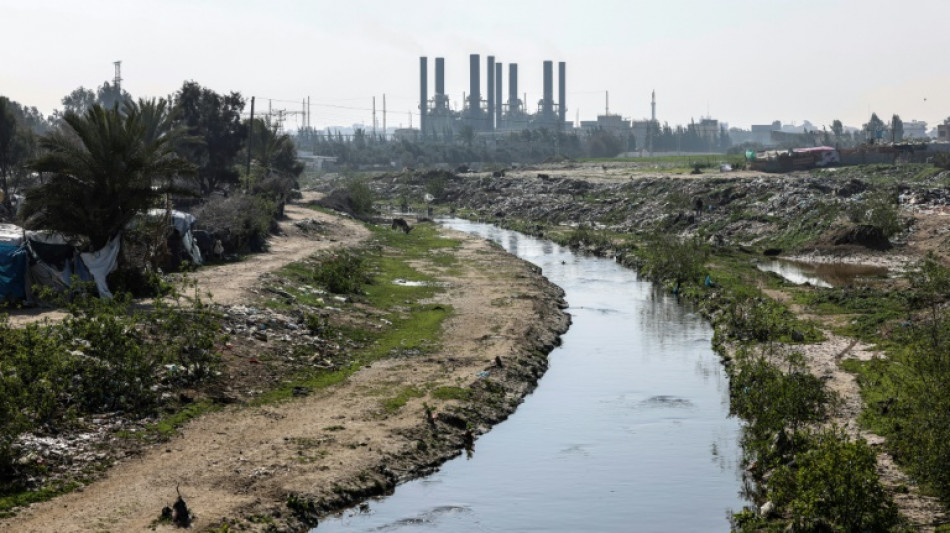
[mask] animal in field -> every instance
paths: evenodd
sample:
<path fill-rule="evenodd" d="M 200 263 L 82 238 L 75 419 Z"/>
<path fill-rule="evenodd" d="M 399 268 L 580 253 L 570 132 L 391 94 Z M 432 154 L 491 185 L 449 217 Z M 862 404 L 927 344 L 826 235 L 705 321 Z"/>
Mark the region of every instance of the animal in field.
<path fill-rule="evenodd" d="M 407 235 L 412 229 L 412 225 L 411 227 L 404 219 L 400 218 L 394 218 L 392 222 L 391 229 L 395 230 L 400 229 Z"/>

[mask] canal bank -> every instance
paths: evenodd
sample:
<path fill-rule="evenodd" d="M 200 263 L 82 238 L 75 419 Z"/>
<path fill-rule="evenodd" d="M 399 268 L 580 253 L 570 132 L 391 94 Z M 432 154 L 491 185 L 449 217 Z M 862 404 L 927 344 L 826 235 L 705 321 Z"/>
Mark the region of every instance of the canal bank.
<path fill-rule="evenodd" d="M 724 531 L 729 529 L 729 515 L 742 509 L 738 420 L 729 416 L 728 385 L 718 357 L 712 350 L 712 330 L 698 314 L 613 261 L 572 253 L 568 248 L 489 225 L 452 220 L 447 225 L 496 242 L 511 253 L 540 267 L 547 278 L 564 289 L 573 319 L 571 328 L 563 337 L 563 344 L 550 354 L 550 367 L 538 387 L 512 417 L 476 441 L 472 456 L 452 460 L 431 476 L 397 487 L 394 495 L 324 522 L 314 531 L 418 531 L 436 529 L 450 531 L 629 531 Z"/>

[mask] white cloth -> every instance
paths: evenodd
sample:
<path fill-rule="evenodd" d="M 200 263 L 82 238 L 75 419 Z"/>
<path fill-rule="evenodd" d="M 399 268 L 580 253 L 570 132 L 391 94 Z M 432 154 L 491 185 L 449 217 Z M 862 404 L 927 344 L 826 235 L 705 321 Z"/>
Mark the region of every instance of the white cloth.
<path fill-rule="evenodd" d="M 99 250 L 91 253 L 81 253 L 80 256 L 96 283 L 100 298 L 112 299 L 112 294 L 109 290 L 106 279 L 109 273 L 115 270 L 117 266 L 118 255 L 120 246 L 121 233 L 112 239 L 106 246 Z"/>

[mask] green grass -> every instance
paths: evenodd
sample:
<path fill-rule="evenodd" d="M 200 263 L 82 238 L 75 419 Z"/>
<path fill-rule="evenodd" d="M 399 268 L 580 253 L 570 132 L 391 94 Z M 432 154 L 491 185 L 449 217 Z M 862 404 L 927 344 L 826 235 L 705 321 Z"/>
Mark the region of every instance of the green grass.
<path fill-rule="evenodd" d="M 179 429 L 189 421 L 207 413 L 220 408 L 210 400 L 203 400 L 192 403 L 173 413 L 162 416 L 157 422 L 146 425 L 144 431 L 135 433 L 124 430 L 117 432 L 116 436 L 120 438 L 127 438 L 141 440 L 166 439 L 176 435 Z"/>
<path fill-rule="evenodd" d="M 452 386 L 441 386 L 431 391 L 430 396 L 436 399 L 445 400 L 454 400 L 465 401 L 469 399 L 471 395 L 471 389 Z"/>
<path fill-rule="evenodd" d="M 431 352 L 439 346 L 442 324 L 454 312 L 450 306 L 422 302 L 431 298 L 443 290 L 436 276 L 422 272 L 412 265 L 424 265 L 428 268 L 451 269 L 456 267 L 456 260 L 452 252 L 459 248 L 462 241 L 440 237 L 436 226 L 429 224 L 419 224 L 408 234 L 371 226 L 374 238 L 359 253 L 364 260 L 364 268 L 372 274 L 372 281 L 363 287 L 365 293 L 359 297 L 360 301 L 384 312 L 391 325 L 380 331 L 369 331 L 353 326 L 342 326 L 337 329 L 342 334 L 364 346 L 356 350 L 350 363 L 341 368 L 332 370 L 311 369 L 300 373 L 294 378 L 258 396 L 253 403 L 259 405 L 288 400 L 293 397 L 294 387 L 307 387 L 313 390 L 320 390 L 342 382 L 364 366 L 386 357 L 414 356 Z M 279 273 L 292 279 L 312 280 L 310 271 L 318 261 L 313 259 L 285 266 Z M 319 306 L 321 297 L 291 289 L 301 302 Z M 420 286 L 396 285 L 398 279 L 426 283 Z"/>
<path fill-rule="evenodd" d="M 47 501 L 58 496 L 72 491 L 81 486 L 78 482 L 67 482 L 57 485 L 49 486 L 33 491 L 28 491 L 24 490 L 7 493 L 0 493 L 0 518 L 6 518 L 14 515 L 14 509 L 36 503 Z"/>
<path fill-rule="evenodd" d="M 421 398 L 426 394 L 417 388 L 413 387 L 403 387 L 397 394 L 396 396 L 385 399 L 381 403 L 384 410 L 389 413 L 392 413 L 402 408 L 412 398 Z"/>

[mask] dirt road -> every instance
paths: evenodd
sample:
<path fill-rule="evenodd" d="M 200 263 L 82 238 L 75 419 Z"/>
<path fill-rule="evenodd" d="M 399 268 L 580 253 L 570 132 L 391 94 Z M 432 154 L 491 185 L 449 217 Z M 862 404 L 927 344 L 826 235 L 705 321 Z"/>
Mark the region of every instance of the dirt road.
<path fill-rule="evenodd" d="M 413 398 L 395 413 L 382 408 L 380 397 L 409 385 L 426 391 L 441 385 L 463 386 L 478 381 L 477 373 L 491 367 L 496 357 L 519 364 L 554 345 L 557 335 L 567 327 L 567 317 L 557 308 L 560 291 L 546 282 L 533 268 L 487 243 L 458 235 L 465 240 L 459 252 L 459 272 L 443 277 L 450 289 L 435 298 L 456 312 L 446 323 L 442 348 L 429 355 L 380 361 L 359 371 L 342 384 L 281 404 L 258 407 L 232 407 L 205 416 L 187 425 L 176 439 L 146 448 L 141 455 L 112 467 L 103 478 L 82 489 L 26 509 L 17 516 L 0 522 L 0 532 L 57 532 L 174 530 L 171 525 L 155 523 L 163 507 L 174 503 L 178 488 L 197 518 L 195 528 L 200 531 L 238 522 L 252 530 L 263 528 L 275 514 L 291 515 L 287 503 L 291 494 L 315 503 L 311 507 L 340 505 L 349 495 L 379 492 L 456 452 L 458 431 L 428 422 L 423 401 L 438 413 L 456 400 Z M 349 246 L 358 243 L 368 232 L 359 225 L 290 205 L 288 225 L 307 217 L 332 225 L 332 239 L 314 241 L 288 226 L 285 237 L 275 238 L 270 253 L 253 256 L 243 263 L 202 270 L 197 276 L 201 287 L 211 291 L 216 301 L 233 304 L 248 300 L 260 274 L 329 246 Z M 523 395 L 534 386 L 529 382 L 514 384 Z M 432 444 L 423 454 L 420 440 Z M 499 299 L 510 300 L 510 305 L 497 306 Z"/>

